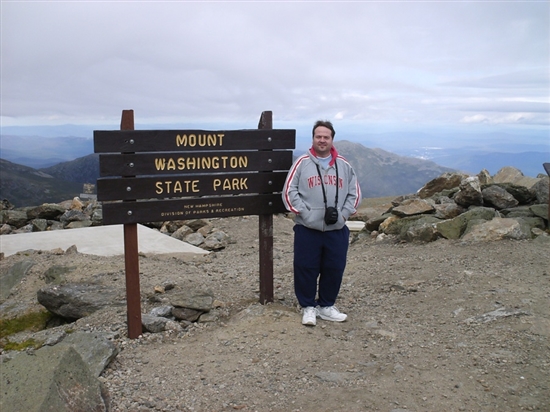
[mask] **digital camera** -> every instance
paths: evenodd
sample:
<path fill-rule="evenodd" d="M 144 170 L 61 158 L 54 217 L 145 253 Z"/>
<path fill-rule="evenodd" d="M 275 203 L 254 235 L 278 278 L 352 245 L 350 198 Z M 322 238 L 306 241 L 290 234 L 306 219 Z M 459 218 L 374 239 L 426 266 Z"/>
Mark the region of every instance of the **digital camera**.
<path fill-rule="evenodd" d="M 334 207 L 327 207 L 325 213 L 324 220 L 327 225 L 331 225 L 336 223 L 338 220 L 338 210 Z"/>

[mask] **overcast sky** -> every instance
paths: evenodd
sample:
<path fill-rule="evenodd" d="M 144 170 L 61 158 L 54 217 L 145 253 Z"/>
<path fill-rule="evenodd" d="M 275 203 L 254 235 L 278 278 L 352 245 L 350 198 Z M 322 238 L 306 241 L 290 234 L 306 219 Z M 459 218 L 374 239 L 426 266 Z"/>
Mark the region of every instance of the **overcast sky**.
<path fill-rule="evenodd" d="M 122 109 L 135 109 L 136 123 L 234 123 L 255 128 L 262 110 L 273 110 L 275 128 L 290 128 L 325 118 L 343 126 L 373 131 L 416 129 L 507 130 L 548 131 L 550 126 L 550 1 L 383 1 L 296 2 L 292 1 L 150 1 L 1 1 L 1 125 L 118 124 Z"/>

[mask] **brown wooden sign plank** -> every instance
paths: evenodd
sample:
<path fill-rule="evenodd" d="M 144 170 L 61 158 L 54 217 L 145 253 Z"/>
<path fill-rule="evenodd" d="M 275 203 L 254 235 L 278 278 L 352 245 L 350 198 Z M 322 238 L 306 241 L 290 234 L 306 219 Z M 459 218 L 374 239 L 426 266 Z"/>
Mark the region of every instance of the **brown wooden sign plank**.
<path fill-rule="evenodd" d="M 189 198 L 181 199 L 126 202 L 103 203 L 103 224 L 119 224 L 140 223 L 160 221 L 186 220 L 190 219 L 267 214 L 284 213 L 286 210 L 280 194 L 265 194 L 261 195 Z"/>
<path fill-rule="evenodd" d="M 115 176 L 159 175 L 180 174 L 258 171 L 289 170 L 294 156 L 291 151 L 241 151 L 239 152 L 226 152 L 214 153 L 210 152 L 178 153 L 167 152 L 155 153 L 115 154 L 100 154 L 100 177 Z"/>
<path fill-rule="evenodd" d="M 148 199 L 163 199 L 199 196 L 225 195 L 281 192 L 286 178 L 286 171 L 260 173 L 256 172 L 240 173 L 228 173 L 201 175 L 186 175 L 150 177 L 122 178 L 101 178 L 97 180 L 97 186 L 98 200 L 102 201 Z"/>
<path fill-rule="evenodd" d="M 295 149 L 295 130 L 280 129 L 262 130 L 233 130 L 217 131 L 195 130 L 168 130 L 94 131 L 94 153 L 108 153 L 119 152 L 123 153 L 144 152 L 172 151 L 176 152 L 197 151 L 244 150 L 262 150 Z"/>

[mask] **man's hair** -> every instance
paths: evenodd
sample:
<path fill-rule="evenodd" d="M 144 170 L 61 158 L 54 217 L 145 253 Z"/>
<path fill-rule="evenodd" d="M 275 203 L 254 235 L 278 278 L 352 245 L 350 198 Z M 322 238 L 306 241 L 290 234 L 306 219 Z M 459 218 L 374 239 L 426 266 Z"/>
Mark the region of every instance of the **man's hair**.
<path fill-rule="evenodd" d="M 315 135 L 315 129 L 318 127 L 322 126 L 328 128 L 331 132 L 332 137 L 334 140 L 335 132 L 334 128 L 331 122 L 326 120 L 318 120 L 314 125 L 312 131 L 312 137 L 316 136 Z"/>

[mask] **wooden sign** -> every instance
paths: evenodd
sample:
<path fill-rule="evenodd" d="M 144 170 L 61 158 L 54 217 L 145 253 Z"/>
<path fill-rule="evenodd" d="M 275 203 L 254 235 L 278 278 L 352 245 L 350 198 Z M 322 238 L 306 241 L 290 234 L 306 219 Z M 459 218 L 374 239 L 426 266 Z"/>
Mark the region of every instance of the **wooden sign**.
<path fill-rule="evenodd" d="M 273 302 L 273 214 L 285 212 L 281 194 L 287 172 L 292 164 L 292 150 L 295 146 L 295 130 L 272 130 L 272 112 L 262 112 L 257 130 L 219 131 L 187 130 L 156 130 L 134 131 L 134 110 L 123 110 L 120 131 L 94 131 L 94 152 L 99 153 L 100 177 L 97 182 L 97 197 L 103 203 L 103 224 L 123 224 L 128 332 L 128 337 L 135 340 L 142 332 L 137 223 L 246 215 L 259 215 L 260 304 Z"/>
<path fill-rule="evenodd" d="M 254 130 L 220 131 L 186 130 L 146 130 L 94 131 L 94 150 L 100 153 L 100 178 L 97 182 L 98 200 L 103 201 L 103 224 L 123 224 L 203 218 L 282 213 L 286 211 L 281 199 L 281 193 L 287 173 L 293 161 L 292 150 L 295 146 L 295 130 L 258 129 Z"/>

